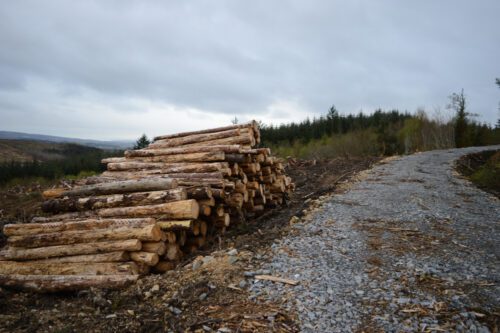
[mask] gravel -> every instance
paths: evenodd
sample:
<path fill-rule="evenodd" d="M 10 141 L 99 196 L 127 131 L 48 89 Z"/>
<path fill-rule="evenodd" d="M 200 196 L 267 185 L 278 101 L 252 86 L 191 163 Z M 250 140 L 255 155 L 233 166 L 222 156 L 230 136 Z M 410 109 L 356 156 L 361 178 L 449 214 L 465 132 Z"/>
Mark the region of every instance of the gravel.
<path fill-rule="evenodd" d="M 251 279 L 255 272 L 246 272 L 251 297 L 281 302 L 285 308 L 297 311 L 303 332 L 351 332 L 367 329 L 397 332 L 432 331 L 489 332 L 493 321 L 498 320 L 497 310 L 500 305 L 500 234 L 500 204 L 497 198 L 473 186 L 470 182 L 457 176 L 453 168 L 453 162 L 462 155 L 488 149 L 499 149 L 499 146 L 425 152 L 390 160 L 376 166 L 344 193 L 326 198 L 314 212 L 294 224 L 290 235 L 273 243 L 271 259 L 261 268 L 271 274 L 300 281 L 300 285 L 294 286 Z"/>

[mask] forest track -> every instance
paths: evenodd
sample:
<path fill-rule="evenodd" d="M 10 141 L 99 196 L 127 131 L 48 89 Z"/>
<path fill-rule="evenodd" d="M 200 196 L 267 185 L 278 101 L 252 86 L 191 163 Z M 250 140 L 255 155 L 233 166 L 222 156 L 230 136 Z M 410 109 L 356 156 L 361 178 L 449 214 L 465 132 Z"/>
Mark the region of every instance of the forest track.
<path fill-rule="evenodd" d="M 454 169 L 454 162 L 461 156 L 483 150 L 499 149 L 500 145 L 425 152 L 403 157 L 388 159 L 367 172 L 343 194 L 333 195 L 322 201 L 322 206 L 302 218 L 287 235 L 274 244 L 271 258 L 264 268 L 273 275 L 296 280 L 300 284 L 295 286 L 255 280 L 249 288 L 257 299 L 279 302 L 287 310 L 297 313 L 301 330 L 305 332 L 453 332 L 497 332 L 500 322 L 500 204 L 496 197 L 479 189 L 467 180 L 460 177 Z"/>

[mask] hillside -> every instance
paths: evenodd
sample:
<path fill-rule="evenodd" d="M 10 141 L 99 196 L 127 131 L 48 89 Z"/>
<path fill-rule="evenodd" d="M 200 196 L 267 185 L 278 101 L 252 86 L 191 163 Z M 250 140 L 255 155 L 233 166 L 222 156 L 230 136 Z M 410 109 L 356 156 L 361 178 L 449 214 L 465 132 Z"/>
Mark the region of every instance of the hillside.
<path fill-rule="evenodd" d="M 19 132 L 4 131 L 0 131 L 0 140 L 17 140 L 40 141 L 44 142 L 65 143 L 73 143 L 96 148 L 112 150 L 121 149 L 125 149 L 133 146 L 133 141 L 122 140 L 106 141 L 86 139 L 72 138 L 63 137 L 46 135 L 25 133 Z"/>
<path fill-rule="evenodd" d="M 0 139 L 0 163 L 13 161 L 18 162 L 30 162 L 35 160 L 42 161 L 61 159 L 71 155 L 94 152 L 100 151 L 100 149 L 71 143 L 60 143 L 39 141 L 23 140 L 4 140 Z"/>

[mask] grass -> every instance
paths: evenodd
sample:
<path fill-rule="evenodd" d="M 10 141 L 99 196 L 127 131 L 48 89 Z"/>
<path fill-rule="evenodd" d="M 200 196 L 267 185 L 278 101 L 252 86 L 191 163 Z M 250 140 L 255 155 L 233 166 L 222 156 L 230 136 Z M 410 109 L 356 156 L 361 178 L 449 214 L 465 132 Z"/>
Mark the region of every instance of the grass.
<path fill-rule="evenodd" d="M 498 195 L 500 192 L 500 151 L 497 151 L 481 166 L 470 175 L 470 180 L 480 187 L 487 189 L 494 192 Z"/>

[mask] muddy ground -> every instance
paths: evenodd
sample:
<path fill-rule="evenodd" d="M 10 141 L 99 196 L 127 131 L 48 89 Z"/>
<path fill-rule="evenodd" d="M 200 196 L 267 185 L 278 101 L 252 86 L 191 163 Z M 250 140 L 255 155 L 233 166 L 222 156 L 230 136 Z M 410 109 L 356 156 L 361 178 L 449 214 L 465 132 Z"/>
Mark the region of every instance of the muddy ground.
<path fill-rule="evenodd" d="M 285 206 L 232 227 L 226 234 L 215 239 L 202 251 L 188 258 L 175 270 L 162 274 L 146 276 L 136 284 L 122 290 L 113 291 L 93 289 L 76 293 L 66 293 L 43 295 L 4 289 L 0 289 L 0 332 L 71 332 L 76 331 L 99 332 L 160 332 L 164 331 L 183 332 L 207 332 L 211 330 L 223 332 L 298 332 L 295 314 L 286 312 L 277 304 L 250 297 L 245 287 L 253 272 L 258 272 L 269 251 L 274 240 L 288 233 L 290 219 L 294 216 L 302 216 L 307 209 L 315 204 L 315 199 L 327 193 L 335 192 L 340 184 L 348 182 L 353 175 L 372 166 L 379 159 L 375 158 L 356 159 L 352 158 L 317 161 L 291 161 L 288 171 L 296 183 L 297 189 Z M 40 191 L 44 189 L 36 184 L 28 188 L 5 189 L 0 192 L 2 202 L 0 220 L 7 221 L 25 221 L 38 212 L 41 200 Z"/>

